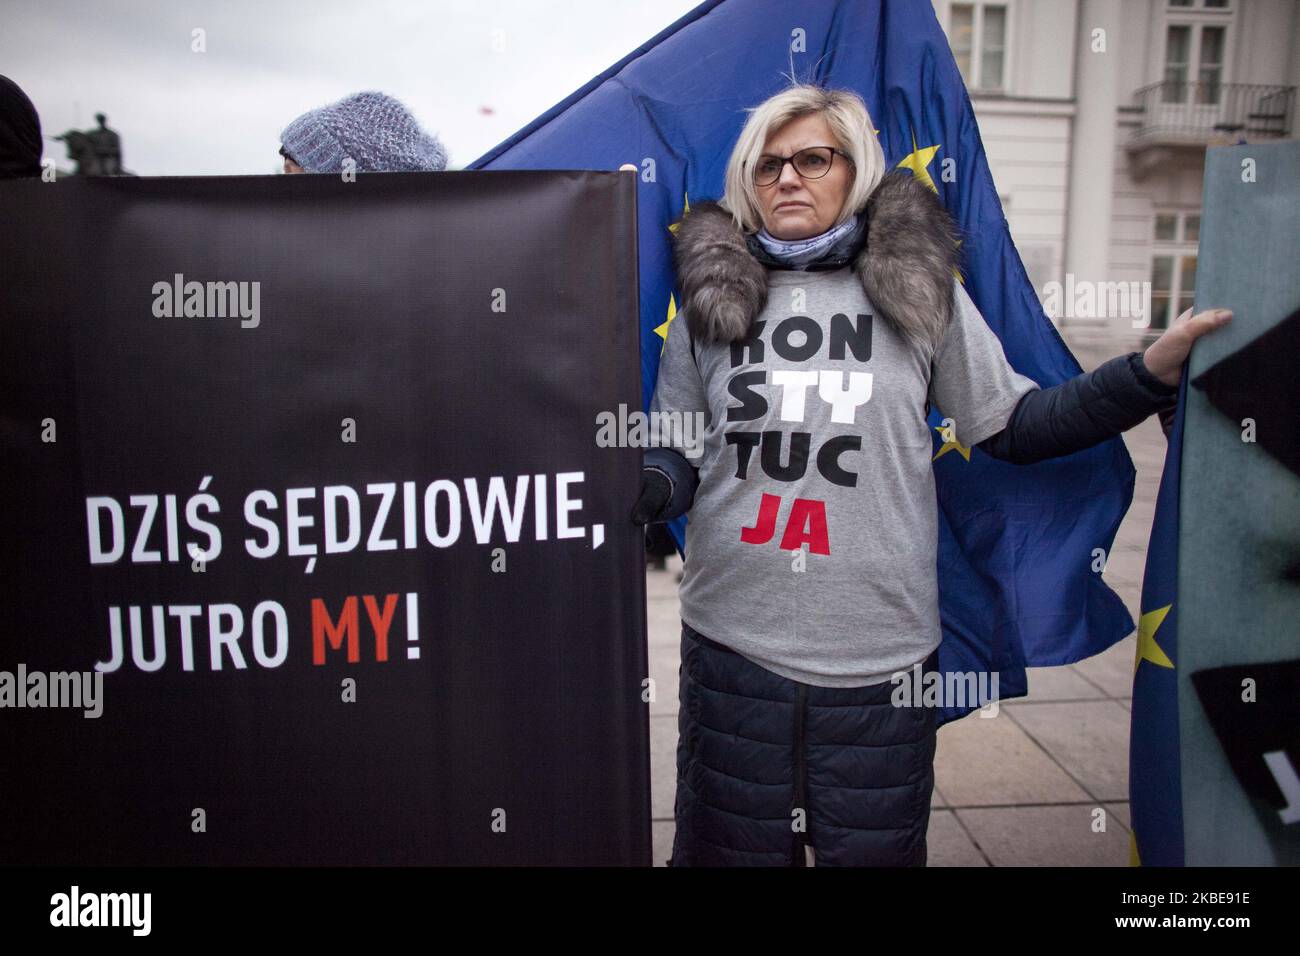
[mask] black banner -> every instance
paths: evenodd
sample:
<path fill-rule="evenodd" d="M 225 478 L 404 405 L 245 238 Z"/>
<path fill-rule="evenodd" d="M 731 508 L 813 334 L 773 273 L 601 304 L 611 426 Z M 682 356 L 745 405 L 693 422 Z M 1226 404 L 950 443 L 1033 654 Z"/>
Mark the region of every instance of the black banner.
<path fill-rule="evenodd" d="M 650 844 L 643 537 L 627 518 L 638 489 L 640 450 L 597 445 L 597 415 L 640 402 L 633 177 L 591 172 L 458 172 L 418 174 L 31 181 L 0 186 L 0 351 L 3 358 L 0 506 L 0 862 L 30 864 L 649 864 Z"/>

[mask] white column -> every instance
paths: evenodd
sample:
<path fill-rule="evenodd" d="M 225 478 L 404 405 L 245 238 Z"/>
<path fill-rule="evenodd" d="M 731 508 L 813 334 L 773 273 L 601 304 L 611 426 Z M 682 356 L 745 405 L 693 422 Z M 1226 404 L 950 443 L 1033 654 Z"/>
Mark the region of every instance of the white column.
<path fill-rule="evenodd" d="M 1119 60 L 1121 54 L 1121 0 L 1080 0 L 1075 63 L 1074 92 L 1076 108 L 1071 135 L 1066 239 L 1063 283 L 1069 288 L 1068 274 L 1073 273 L 1075 283 L 1108 280 L 1114 168 L 1116 154 Z M 1098 28 L 1105 30 L 1105 52 L 1094 52 L 1094 33 Z M 1103 324 L 1107 320 L 1063 318 L 1061 325 Z"/>

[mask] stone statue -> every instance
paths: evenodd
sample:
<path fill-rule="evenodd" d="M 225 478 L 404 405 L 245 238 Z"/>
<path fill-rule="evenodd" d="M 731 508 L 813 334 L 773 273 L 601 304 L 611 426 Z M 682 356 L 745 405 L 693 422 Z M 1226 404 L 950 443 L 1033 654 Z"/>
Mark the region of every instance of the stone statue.
<path fill-rule="evenodd" d="M 123 170 L 121 159 L 122 154 L 120 135 L 106 126 L 106 114 L 96 113 L 98 128 L 86 131 L 71 130 L 54 138 L 65 143 L 69 159 L 76 163 L 75 174 L 80 175 L 130 175 Z"/>

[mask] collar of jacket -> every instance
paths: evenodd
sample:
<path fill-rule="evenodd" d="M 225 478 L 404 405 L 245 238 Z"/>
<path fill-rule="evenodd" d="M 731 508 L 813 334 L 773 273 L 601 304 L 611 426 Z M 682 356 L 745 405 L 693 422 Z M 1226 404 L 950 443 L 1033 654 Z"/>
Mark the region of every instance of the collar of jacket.
<path fill-rule="evenodd" d="M 959 231 L 936 194 L 907 171 L 888 172 L 870 195 L 864 209 L 865 229 L 852 248 L 835 247 L 817 268 L 852 267 L 869 299 L 893 326 L 932 355 L 951 320 L 958 254 Z M 701 201 L 675 225 L 674 261 L 692 341 L 723 344 L 746 339 L 752 322 L 766 304 L 768 269 L 785 266 L 763 262 L 752 249 L 751 238 L 735 225 L 730 213 L 715 201 Z M 836 255 L 844 261 L 830 264 Z"/>

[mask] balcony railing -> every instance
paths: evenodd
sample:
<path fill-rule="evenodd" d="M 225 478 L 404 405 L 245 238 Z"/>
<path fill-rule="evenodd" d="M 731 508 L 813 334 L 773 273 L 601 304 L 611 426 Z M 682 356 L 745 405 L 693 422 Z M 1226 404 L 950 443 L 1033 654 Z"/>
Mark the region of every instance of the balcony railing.
<path fill-rule="evenodd" d="M 1140 118 L 1133 140 L 1161 139 L 1206 143 L 1218 136 L 1234 139 L 1243 138 L 1248 142 L 1288 138 L 1294 128 L 1295 87 L 1256 84 L 1180 81 L 1164 81 L 1137 90 L 1134 95 L 1136 111 Z"/>

